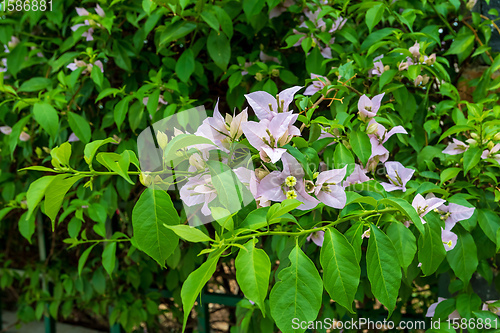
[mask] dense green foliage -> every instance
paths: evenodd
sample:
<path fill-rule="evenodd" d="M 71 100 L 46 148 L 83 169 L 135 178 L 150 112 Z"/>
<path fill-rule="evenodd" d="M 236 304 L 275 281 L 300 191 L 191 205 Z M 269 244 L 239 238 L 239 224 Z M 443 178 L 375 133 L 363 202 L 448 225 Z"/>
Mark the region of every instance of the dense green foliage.
<path fill-rule="evenodd" d="M 27 323 L 46 315 L 60 319 L 75 318 L 82 312 L 101 327 L 118 323 L 129 333 L 143 324 L 151 331 L 193 329 L 196 325 L 191 312 L 203 287 L 247 297 L 238 303 L 233 332 L 305 332 L 291 324 L 295 318 L 305 322 L 333 318 L 344 321 L 354 318 L 424 319 L 426 313 L 435 320 L 459 316 L 468 320 L 496 320 L 496 303 L 485 305 L 500 289 L 498 266 L 500 243 L 499 171 L 500 165 L 500 107 L 498 103 L 500 56 L 488 46 L 492 35 L 500 32 L 495 22 L 471 9 L 475 1 L 452 0 L 342 1 L 245 0 L 239 1 L 149 0 L 137 1 L 116 0 L 95 2 L 47 1 L 45 9 L 4 10 L 0 15 L 0 103 L 0 288 L 8 294 L 17 289 L 18 318 Z M 160 172 L 145 168 L 139 135 L 153 129 L 163 164 Z M 186 180 L 200 186 L 201 175 L 211 180 L 198 208 L 212 223 L 201 223 L 187 208 L 197 186 L 181 189 Z M 203 132 L 202 118 L 183 120 L 181 115 L 202 104 L 214 115 L 204 120 L 217 122 L 222 112 L 221 127 Z M 249 153 L 247 181 L 230 162 L 232 149 Z M 154 126 L 167 117 L 183 125 L 174 132 L 158 132 Z M 39 257 L 41 236 L 46 233 L 47 256 Z M 218 146 L 211 153 L 202 150 L 213 143 Z M 40 275 L 52 285 L 47 289 L 40 282 Z M 270 197 L 270 187 L 282 189 Z M 236 280 L 240 287 L 231 287 L 230 279 Z M 219 133 L 227 137 L 214 141 Z"/>

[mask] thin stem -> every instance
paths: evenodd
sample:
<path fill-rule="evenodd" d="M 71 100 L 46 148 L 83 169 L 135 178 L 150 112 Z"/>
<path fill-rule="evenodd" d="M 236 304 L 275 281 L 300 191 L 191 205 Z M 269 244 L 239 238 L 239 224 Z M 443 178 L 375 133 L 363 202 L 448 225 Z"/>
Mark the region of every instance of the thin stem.
<path fill-rule="evenodd" d="M 480 17 L 486 20 L 491 21 L 492 25 L 495 27 L 499 34 L 500 34 L 500 29 L 496 24 L 494 21 L 487 17 L 481 14 Z"/>
<path fill-rule="evenodd" d="M 462 20 L 462 24 L 463 22 L 473 33 L 477 42 L 482 46 L 484 45 L 480 39 L 475 29 L 469 24 L 464 20 Z M 485 52 L 488 56 L 492 63 L 493 63 L 494 60 L 489 52 L 486 50 Z"/>
<path fill-rule="evenodd" d="M 441 20 L 448 28 L 453 35 L 456 36 L 456 33 L 449 23 L 437 10 L 432 1 L 428 1 L 428 2 L 431 6 L 434 11 L 438 16 Z"/>
<path fill-rule="evenodd" d="M 359 215 L 355 216 L 347 216 L 339 219 L 324 226 L 295 232 L 277 231 L 269 231 L 259 232 L 248 235 L 236 237 L 228 239 L 229 242 L 232 243 L 239 241 L 261 236 L 274 235 L 292 236 L 298 237 L 303 235 L 307 235 L 318 231 L 323 230 L 336 225 L 353 219 L 357 217 L 362 217 L 367 216 L 373 214 L 380 214 L 388 212 L 396 212 L 400 210 L 393 208 L 386 208 L 379 210 L 373 210 L 367 211 Z"/>

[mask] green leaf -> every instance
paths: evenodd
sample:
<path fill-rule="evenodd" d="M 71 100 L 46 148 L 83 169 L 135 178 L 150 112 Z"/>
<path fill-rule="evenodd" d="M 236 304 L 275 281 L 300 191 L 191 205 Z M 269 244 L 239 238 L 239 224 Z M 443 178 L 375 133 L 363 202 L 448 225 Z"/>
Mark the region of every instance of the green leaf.
<path fill-rule="evenodd" d="M 253 239 L 252 239 L 242 246 L 247 250 L 240 249 L 235 261 L 236 273 L 236 279 L 241 289 L 247 298 L 255 302 L 261 310 L 264 317 L 266 312 L 264 302 L 266 298 L 268 289 L 271 270 L 271 263 L 269 258 L 265 251 L 261 249 L 255 248 L 255 244 Z"/>
<path fill-rule="evenodd" d="M 213 10 L 214 10 L 221 27 L 223 32 L 225 33 L 229 40 L 232 38 L 233 34 L 233 23 L 231 18 L 226 11 L 222 8 L 218 6 L 212 6 Z"/>
<path fill-rule="evenodd" d="M 91 73 L 91 77 L 95 84 L 101 89 L 104 81 L 104 76 L 99 66 L 94 65 L 92 68 Z"/>
<path fill-rule="evenodd" d="M 481 228 L 488 238 L 498 246 L 496 237 L 497 233 L 500 228 L 500 218 L 497 213 L 491 210 L 487 209 L 478 209 L 478 221 Z"/>
<path fill-rule="evenodd" d="M 36 103 L 33 108 L 33 112 L 35 119 L 46 132 L 53 138 L 57 137 L 59 126 L 59 117 L 57 111 L 50 105 L 46 103 Z"/>
<path fill-rule="evenodd" d="M 361 221 L 359 221 L 354 224 L 345 232 L 345 236 L 348 241 L 352 245 L 355 252 L 357 263 L 359 264 L 360 261 L 362 256 L 362 250 L 361 248 L 363 240 L 362 235 L 364 231 L 364 223 Z"/>
<path fill-rule="evenodd" d="M 427 218 L 427 222 L 425 225 L 425 234 L 421 234 L 418 241 L 418 259 L 422 264 L 421 268 L 423 273 L 427 276 L 435 272 L 443 260 L 446 255 L 446 251 L 443 244 L 441 236 L 442 231 L 438 220 L 428 213 Z"/>
<path fill-rule="evenodd" d="M 183 332 L 185 331 L 187 320 L 189 317 L 195 302 L 205 285 L 213 275 L 216 269 L 218 260 L 225 248 L 223 248 L 211 253 L 207 261 L 201 265 L 198 269 L 189 274 L 182 287 L 181 291 L 181 295 L 183 306 L 184 315 L 183 326 Z"/>
<path fill-rule="evenodd" d="M 179 217 L 167 192 L 162 190 L 156 190 L 153 185 L 144 190 L 136 204 L 132 212 L 132 223 L 134 234 L 134 238 L 137 244 L 138 248 L 154 259 L 161 267 L 165 267 L 165 260 L 173 253 L 179 242 L 178 236 L 163 224 L 174 225 L 179 225 Z"/>
<path fill-rule="evenodd" d="M 131 96 L 127 96 L 120 101 L 115 105 L 113 113 L 114 115 L 114 119 L 118 129 L 120 130 L 120 127 L 124 120 L 125 120 L 128 109 L 129 103 L 131 99 Z"/>
<path fill-rule="evenodd" d="M 322 302 L 323 284 L 320 276 L 314 264 L 309 257 L 307 257 L 297 244 L 289 254 L 290 265 L 279 272 L 278 277 L 279 281 L 274 286 L 271 291 L 269 299 L 270 303 L 271 314 L 281 332 L 286 333 L 304 332 L 306 328 L 293 329 L 291 324 L 293 319 L 297 318 L 299 322 L 306 321 L 312 321 L 317 318 Z"/>
<path fill-rule="evenodd" d="M 207 41 L 207 49 L 210 56 L 216 65 L 225 72 L 231 56 L 231 49 L 229 41 L 225 35 L 212 30 L 209 35 Z"/>
<path fill-rule="evenodd" d="M 373 29 L 380 21 L 385 8 L 385 4 L 384 6 L 383 2 L 372 7 L 367 11 L 365 19 L 366 21 L 367 27 L 369 28 L 369 32 L 371 33 Z"/>
<path fill-rule="evenodd" d="M 412 232 L 405 226 L 400 223 L 391 223 L 387 229 L 387 235 L 391 240 L 397 253 L 400 265 L 406 273 L 407 268 L 412 262 L 415 256 L 417 250 L 416 239 Z"/>
<path fill-rule="evenodd" d="M 477 250 L 473 237 L 468 232 L 463 231 L 457 233 L 458 238 L 456 246 L 451 250 L 447 252 L 447 259 L 456 276 L 467 285 L 471 279 L 472 275 L 476 270 L 478 265 Z"/>
<path fill-rule="evenodd" d="M 29 216 L 28 212 L 25 212 L 20 218 L 18 222 L 18 224 L 19 230 L 22 236 L 27 239 L 30 244 L 32 243 L 31 240 L 32 235 L 35 231 L 35 216 L 33 215 Z"/>
<path fill-rule="evenodd" d="M 354 152 L 365 166 L 371 155 L 371 143 L 369 138 L 367 134 L 363 132 L 358 131 L 351 132 L 349 142 Z"/>
<path fill-rule="evenodd" d="M 347 309 L 354 314 L 352 306 L 359 282 L 360 278 L 361 270 L 356 257 L 354 249 L 343 234 L 334 228 L 328 228 L 325 232 L 323 245 L 321 249 L 320 258 L 321 265 L 323 269 L 323 280 L 325 288 L 333 300 Z"/>
<path fill-rule="evenodd" d="M 109 242 L 105 248 L 102 255 L 102 264 L 107 273 L 111 276 L 112 273 L 115 267 L 116 261 L 116 252 L 117 242 Z"/>
<path fill-rule="evenodd" d="M 120 154 L 103 152 L 97 155 L 96 160 L 103 165 L 108 168 L 108 170 L 115 172 L 119 175 L 123 177 L 128 182 L 133 185 L 135 184 L 131 179 L 128 173 L 128 171 L 130 164 L 130 157 L 128 153 L 124 153 Z"/>
<path fill-rule="evenodd" d="M 24 117 L 20 120 L 12 127 L 12 131 L 10 135 L 9 136 L 9 147 L 10 151 L 11 159 L 13 159 L 14 152 L 16 147 L 19 140 L 19 137 L 24 127 L 30 119 L 32 117 L 29 115 Z"/>
<path fill-rule="evenodd" d="M 384 29 L 377 30 L 369 35 L 363 42 L 361 45 L 361 52 L 366 51 L 366 50 L 377 42 L 381 41 L 381 40 L 390 35 L 394 32 L 399 30 L 400 29 L 390 28 L 382 28 Z"/>
<path fill-rule="evenodd" d="M 218 161 L 208 161 L 207 164 L 210 171 L 212 183 L 215 188 L 217 194 L 217 198 L 224 208 L 226 208 L 230 213 L 234 213 L 240 210 L 247 203 L 251 202 L 253 198 L 246 187 L 241 183 L 230 167 Z"/>
<path fill-rule="evenodd" d="M 216 31 L 218 32 L 219 30 L 219 22 L 216 16 L 212 13 L 207 11 L 203 11 L 201 14 L 202 19 L 212 28 Z"/>
<path fill-rule="evenodd" d="M 190 48 L 186 50 L 185 50 L 179 58 L 177 62 L 175 67 L 175 71 L 178 76 L 183 82 L 187 82 L 192 73 L 194 72 L 195 68 L 195 61 L 193 52 Z"/>
<path fill-rule="evenodd" d="M 27 50 L 26 46 L 22 43 L 19 43 L 7 56 L 7 64 L 8 72 L 9 72 L 16 77 L 18 72 L 20 71 L 23 66 L 25 62 L 25 58 L 27 57 Z"/>
<path fill-rule="evenodd" d="M 234 231 L 234 222 L 232 217 L 234 213 L 232 215 L 228 210 L 221 207 L 212 207 L 210 208 L 212 215 L 212 216 L 217 222 L 220 226 L 230 231 Z"/>
<path fill-rule="evenodd" d="M 209 139 L 191 134 L 181 134 L 174 137 L 167 145 L 165 149 L 165 160 L 168 161 L 173 160 L 177 158 L 177 152 L 179 149 L 183 149 L 190 146 L 202 144 L 207 144 L 214 145 L 214 143 Z"/>
<path fill-rule="evenodd" d="M 464 175 L 467 175 L 467 172 L 476 166 L 479 162 L 481 158 L 482 152 L 482 150 L 477 147 L 473 147 L 466 150 L 463 157 Z"/>
<path fill-rule="evenodd" d="M 442 171 L 440 176 L 441 184 L 442 184 L 447 181 L 456 177 L 462 170 L 461 168 L 451 167 L 453 168 L 448 168 Z"/>
<path fill-rule="evenodd" d="M 243 10 L 245 14 L 248 21 L 254 16 L 260 13 L 263 9 L 265 5 L 265 0 L 243 0 Z"/>
<path fill-rule="evenodd" d="M 128 72 L 132 72 L 132 65 L 131 60 L 128 54 L 128 50 L 123 46 L 119 39 L 114 39 L 113 42 L 113 55 L 115 63 L 121 68 Z M 98 66 L 93 66 L 96 67 Z"/>
<path fill-rule="evenodd" d="M 84 158 L 86 162 L 90 167 L 92 164 L 93 159 L 98 149 L 105 144 L 110 143 L 118 143 L 117 141 L 112 138 L 106 138 L 108 139 L 94 141 L 87 144 L 86 145 L 84 149 Z"/>
<path fill-rule="evenodd" d="M 193 243 L 200 242 L 215 242 L 210 237 L 200 230 L 194 227 L 187 225 L 172 225 L 162 224 L 167 228 L 171 230 L 178 236 L 185 240 Z"/>
<path fill-rule="evenodd" d="M 45 213 L 52 221 L 52 231 L 56 230 L 55 229 L 55 219 L 59 211 L 63 201 L 66 194 L 69 190 L 76 182 L 85 177 L 80 175 L 78 176 L 70 176 L 67 174 L 61 174 L 54 177 L 47 187 L 45 193 L 45 199 L 44 203 Z"/>
<path fill-rule="evenodd" d="M 308 73 L 312 73 L 320 75 L 322 75 L 325 73 L 326 67 L 323 63 L 324 58 L 320 51 L 318 47 L 314 47 L 312 50 L 306 58 L 306 69 Z"/>
<path fill-rule="evenodd" d="M 28 209 L 26 218 L 29 219 L 37 206 L 43 198 L 45 194 L 46 189 L 50 183 L 51 183 L 55 176 L 47 176 L 40 178 L 31 183 L 28 189 L 27 194 L 27 203 Z"/>
<path fill-rule="evenodd" d="M 270 222 L 277 218 L 278 218 L 298 207 L 302 204 L 301 202 L 295 199 L 286 199 L 280 203 L 273 204 L 269 209 L 268 213 L 267 214 L 267 220 Z"/>
<path fill-rule="evenodd" d="M 384 305 L 388 308 L 390 317 L 395 307 L 402 277 L 401 268 L 394 260 L 398 255 L 390 239 L 376 226 L 372 224 L 366 257 L 367 270 L 367 274 L 372 287 L 373 295 Z"/>
<path fill-rule="evenodd" d="M 70 127 L 75 134 L 80 140 L 86 144 L 91 141 L 91 129 L 89 123 L 86 119 L 81 116 L 77 114 L 72 112 L 68 112 L 68 120 Z"/>
<path fill-rule="evenodd" d="M 467 125 L 456 125 L 454 126 L 453 126 L 444 132 L 440 137 L 438 141 L 439 142 L 445 138 L 449 136 L 454 134 L 472 130 L 475 128 Z"/>
<path fill-rule="evenodd" d="M 84 251 L 80 257 L 78 263 L 78 273 L 80 277 L 82 272 L 83 271 L 83 267 L 84 267 L 87 260 L 92 250 L 98 243 L 95 243 Z"/>
<path fill-rule="evenodd" d="M 33 92 L 42 90 L 46 88 L 51 88 L 52 84 L 52 80 L 47 78 L 41 77 L 35 77 L 23 82 L 21 86 L 18 90 L 18 92 Z"/>
<path fill-rule="evenodd" d="M 354 171 L 355 165 L 355 161 L 351 151 L 346 148 L 342 143 L 336 144 L 335 150 L 333 156 L 333 165 L 335 169 L 341 169 L 347 165 L 346 175 L 350 175 Z M 332 165 L 330 161 L 330 163 L 326 161 L 324 162 L 328 165 Z"/>
<path fill-rule="evenodd" d="M 445 55 L 456 54 L 460 54 L 464 53 L 464 54 L 470 49 L 469 54 L 472 49 L 474 40 L 474 36 L 472 32 L 468 31 L 467 33 L 460 34 L 454 38 L 454 39 L 448 50 L 445 54 Z"/>
<path fill-rule="evenodd" d="M 160 47 L 164 46 L 169 43 L 173 41 L 181 38 L 187 35 L 197 27 L 197 23 L 186 21 L 181 20 L 173 23 L 166 28 L 162 33 L 160 37 Z"/>
<path fill-rule="evenodd" d="M 425 233 L 424 227 L 420 218 L 414 207 L 405 200 L 400 198 L 385 198 L 379 200 L 377 204 L 388 204 L 395 207 L 399 209 L 401 213 L 403 213 L 410 218 L 411 222 L 415 225 L 421 234 Z"/>

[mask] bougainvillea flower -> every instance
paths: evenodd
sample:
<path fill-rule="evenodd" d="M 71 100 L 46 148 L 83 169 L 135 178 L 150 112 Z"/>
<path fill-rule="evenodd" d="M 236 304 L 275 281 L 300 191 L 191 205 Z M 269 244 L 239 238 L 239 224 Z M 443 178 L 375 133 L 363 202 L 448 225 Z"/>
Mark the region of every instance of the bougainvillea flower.
<path fill-rule="evenodd" d="M 0 132 L 6 135 L 10 135 L 12 131 L 12 128 L 9 126 L 0 126 Z"/>
<path fill-rule="evenodd" d="M 7 60 L 6 58 L 2 58 L 0 62 L 2 66 L 1 68 L 0 66 L 0 72 L 6 72 L 7 70 Z"/>
<path fill-rule="evenodd" d="M 94 30 L 92 26 L 96 25 L 96 24 L 93 20 L 86 20 L 85 19 L 84 24 L 77 24 L 71 27 L 71 30 L 74 31 L 83 26 L 89 26 L 88 30 L 83 33 L 81 36 L 86 37 L 86 41 L 91 41 L 93 40 L 93 36 Z M 86 9 L 78 7 L 74 8 L 76 9 L 78 15 L 81 16 L 89 16 L 91 15 Z M 101 8 L 98 3 L 95 8 L 96 13 L 101 17 L 105 17 L 105 14 L 102 8 Z"/>
<path fill-rule="evenodd" d="M 381 105 L 381 102 L 383 98 L 385 93 L 383 93 L 373 97 L 372 99 L 368 98 L 366 95 L 362 95 L 359 100 L 358 103 L 358 107 L 359 115 L 364 122 L 367 118 L 371 118 L 375 117 Z"/>
<path fill-rule="evenodd" d="M 334 208 L 341 209 L 345 206 L 346 202 L 346 194 L 344 189 L 341 185 L 342 181 L 345 177 L 347 169 L 347 166 L 345 166 L 341 169 L 335 169 L 322 172 L 319 174 L 316 181 L 315 192 L 317 198 L 326 205 Z"/>
<path fill-rule="evenodd" d="M 23 131 L 22 131 L 19 137 L 20 140 L 22 141 L 26 141 L 30 140 L 31 136 L 27 133 Z"/>
<path fill-rule="evenodd" d="M 389 152 L 383 145 L 389 138 L 398 133 L 403 134 L 408 134 L 406 130 L 401 126 L 395 126 L 389 131 L 382 125 L 376 122 L 375 119 L 371 119 L 368 125 L 368 131 L 368 135 L 370 139 L 372 151 L 370 159 L 377 157 L 379 161 L 383 162 L 387 161 L 389 156 Z"/>
<path fill-rule="evenodd" d="M 418 42 L 414 42 L 416 43 L 411 47 L 409 49 L 410 53 L 414 56 L 415 59 L 419 59 L 420 55 L 420 46 Z"/>
<path fill-rule="evenodd" d="M 72 71 L 74 71 L 79 68 L 82 67 L 86 67 L 86 69 L 82 71 L 82 74 L 90 73 L 94 65 L 95 65 L 101 69 L 101 72 L 104 72 L 102 62 L 99 60 L 95 61 L 93 64 L 91 63 L 88 64 L 83 61 L 75 59 L 73 63 L 68 64 L 70 65 L 65 66 Z"/>
<path fill-rule="evenodd" d="M 158 103 L 165 105 L 169 104 L 168 103 L 168 102 L 164 100 L 163 96 L 160 94 L 159 96 Z M 149 97 L 144 97 L 142 101 L 144 106 L 147 106 L 148 100 L 149 102 Z M 161 106 L 159 105 L 157 108 L 157 110 L 160 109 Z"/>
<path fill-rule="evenodd" d="M 242 124 L 242 129 L 250 144 L 255 148 L 259 150 L 262 160 L 276 163 L 281 157 L 286 150 L 286 149 L 278 147 L 285 145 L 291 140 L 293 136 L 300 135 L 300 130 L 292 124 L 297 120 L 298 115 L 287 112 L 285 113 L 280 113 L 273 117 L 272 120 L 265 119 L 258 122 L 246 122 Z"/>
<path fill-rule="evenodd" d="M 495 159 L 500 165 L 500 151 L 499 153 L 500 147 L 500 143 L 498 144 L 496 144 L 491 150 L 491 151 L 487 149 L 482 152 L 481 158 L 484 159 L 490 158 Z"/>
<path fill-rule="evenodd" d="M 442 204 L 437 210 L 443 215 L 443 220 L 450 231 L 457 222 L 471 218 L 474 213 L 475 207 L 468 207 L 453 203 L 451 203 L 447 206 Z"/>
<path fill-rule="evenodd" d="M 269 12 L 269 19 L 271 19 L 279 16 L 283 13 L 287 11 L 288 7 L 289 7 L 295 3 L 295 1 L 293 0 L 286 0 L 283 2 L 281 2 L 276 6 Z"/>
<path fill-rule="evenodd" d="M 443 301 L 447 299 L 446 298 L 438 297 L 438 302 L 434 303 L 430 305 L 426 314 L 426 317 L 432 317 L 434 316 L 437 305 Z M 452 319 L 455 318 L 460 318 L 460 316 L 457 310 L 456 310 L 450 314 L 448 318 Z"/>
<path fill-rule="evenodd" d="M 447 147 L 442 151 L 442 153 L 451 155 L 455 155 L 463 153 L 469 148 L 469 146 L 463 142 L 454 138 L 453 138 L 451 143 L 449 143 Z"/>
<path fill-rule="evenodd" d="M 313 95 L 317 92 L 321 90 L 326 86 L 330 85 L 331 83 L 326 77 L 319 75 L 315 74 L 311 74 L 311 79 L 315 79 L 312 83 L 312 85 L 308 86 L 302 95 L 309 96 Z"/>
<path fill-rule="evenodd" d="M 232 142 L 238 140 L 243 133 L 243 124 L 247 122 L 248 116 L 247 109 L 245 109 L 237 115 L 232 115 L 226 114 L 225 119 L 220 113 L 217 102 L 215 107 L 213 116 L 206 118 L 200 126 L 195 134 L 201 136 L 208 138 L 214 142 L 217 146 L 221 146 L 225 143 Z"/>
<path fill-rule="evenodd" d="M 322 247 L 324 240 L 324 231 L 320 230 L 319 231 L 312 233 L 308 236 L 306 240 L 309 241 L 313 241 L 317 246 Z"/>
<path fill-rule="evenodd" d="M 500 309 L 499 307 L 495 307 L 491 305 L 488 305 L 497 302 L 499 301 L 497 300 L 489 300 L 484 303 L 482 309 L 484 311 L 488 311 L 492 312 L 498 316 L 500 316 Z"/>
<path fill-rule="evenodd" d="M 183 203 L 190 207 L 199 204 L 203 204 L 201 211 L 205 216 L 209 216 L 211 212 L 208 206 L 208 204 L 216 198 L 217 193 L 214 187 L 211 183 L 211 176 L 207 174 L 202 175 L 195 175 L 190 177 L 188 181 L 180 190 L 180 196 Z"/>
<path fill-rule="evenodd" d="M 458 238 L 456 234 L 451 231 L 446 229 L 442 229 L 442 233 L 441 237 L 446 251 L 450 251 L 451 250 L 456 246 Z"/>
<path fill-rule="evenodd" d="M 305 188 L 304 173 L 302 166 L 298 163 L 296 159 L 288 153 L 284 153 L 282 157 L 283 167 L 283 171 L 274 171 L 265 176 L 260 182 L 258 189 L 257 197 L 263 197 L 272 201 L 280 202 L 286 199 L 296 199 L 303 203 L 297 209 L 306 210 L 316 207 L 319 202 L 318 200 L 307 193 Z"/>
<path fill-rule="evenodd" d="M 412 205 L 415 209 L 420 217 L 423 224 L 427 223 L 426 222 L 423 218 L 426 214 L 433 210 L 442 205 L 446 202 L 446 200 L 431 196 L 432 197 L 424 198 L 421 194 L 417 194 L 413 200 Z"/>
<path fill-rule="evenodd" d="M 379 183 L 384 187 L 384 189 L 388 192 L 396 190 L 402 190 L 404 193 L 406 190 L 406 184 L 411 178 L 415 170 L 409 168 L 405 168 L 400 162 L 386 162 L 385 165 L 387 172 L 387 177 L 390 183 L 383 182 Z"/>
<path fill-rule="evenodd" d="M 68 142 L 76 142 L 81 140 L 76 136 L 76 134 L 74 132 L 72 132 L 69 137 L 68 140 Z"/>
<path fill-rule="evenodd" d="M 259 91 L 244 95 L 249 104 L 254 111 L 259 120 L 262 120 L 266 119 L 270 120 L 279 113 L 285 112 L 289 112 L 288 108 L 294 98 L 295 93 L 303 87 L 300 86 L 295 86 L 282 91 L 278 94 L 277 99 L 268 93 L 263 91 Z"/>
<path fill-rule="evenodd" d="M 351 185 L 365 182 L 370 180 L 370 178 L 366 175 L 367 171 L 366 169 L 362 168 L 359 164 L 355 164 L 355 167 L 353 172 L 346 179 L 343 183 L 343 187 L 345 188 Z"/>

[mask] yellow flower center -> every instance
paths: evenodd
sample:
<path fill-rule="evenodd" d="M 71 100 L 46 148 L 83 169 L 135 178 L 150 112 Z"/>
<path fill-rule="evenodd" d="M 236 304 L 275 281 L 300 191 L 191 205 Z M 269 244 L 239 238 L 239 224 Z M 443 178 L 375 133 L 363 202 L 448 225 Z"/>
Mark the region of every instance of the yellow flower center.
<path fill-rule="evenodd" d="M 297 179 L 293 176 L 288 176 L 285 180 L 285 182 L 286 186 L 291 187 L 295 186 L 297 182 Z"/>

